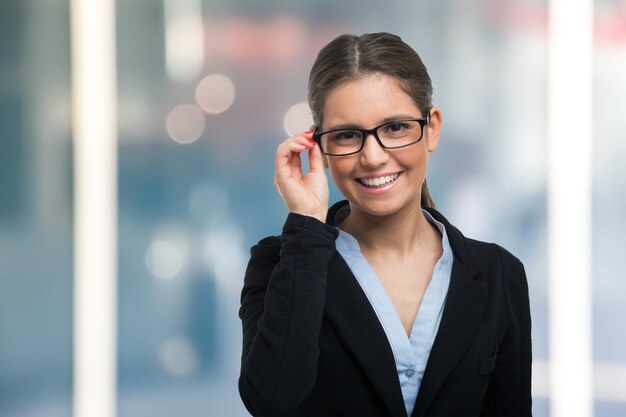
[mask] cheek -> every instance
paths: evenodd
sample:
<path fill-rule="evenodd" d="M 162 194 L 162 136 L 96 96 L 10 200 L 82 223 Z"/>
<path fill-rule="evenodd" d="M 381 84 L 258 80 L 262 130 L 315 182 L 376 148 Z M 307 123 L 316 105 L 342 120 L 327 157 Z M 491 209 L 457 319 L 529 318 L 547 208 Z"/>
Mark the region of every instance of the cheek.
<path fill-rule="evenodd" d="M 354 163 L 350 163 L 345 156 L 340 159 L 335 159 L 329 158 L 328 167 L 332 178 L 335 184 L 339 190 L 343 190 L 345 187 L 345 185 L 351 181 L 350 176 L 354 167 Z"/>
<path fill-rule="evenodd" d="M 422 147 L 417 147 L 412 149 L 410 148 L 403 149 L 395 154 L 395 159 L 400 166 L 417 171 L 420 171 L 426 169 L 428 162 L 428 153 L 426 149 Z"/>

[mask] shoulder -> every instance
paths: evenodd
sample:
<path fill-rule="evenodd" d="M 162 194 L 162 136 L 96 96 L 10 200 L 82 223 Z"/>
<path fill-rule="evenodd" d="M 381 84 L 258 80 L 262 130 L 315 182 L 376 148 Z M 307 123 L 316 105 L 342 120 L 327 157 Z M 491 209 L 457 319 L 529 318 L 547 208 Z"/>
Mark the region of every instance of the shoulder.
<path fill-rule="evenodd" d="M 520 259 L 503 247 L 495 243 L 482 241 L 470 238 L 464 238 L 465 242 L 473 251 L 480 265 L 476 279 L 488 285 L 495 296 L 503 302 L 507 309 L 509 318 L 515 318 L 520 316 L 522 309 L 522 305 L 527 305 L 529 296 L 528 283 L 524 266 Z"/>
<path fill-rule="evenodd" d="M 499 244 L 477 240 L 472 238 L 462 237 L 467 252 L 472 252 L 477 264 L 475 279 L 487 285 L 494 302 L 506 310 L 506 318 L 504 322 L 509 323 L 513 322 L 518 323 L 527 319 L 529 307 L 529 288 L 524 266 L 520 259 Z M 454 233 L 460 233 L 456 227 Z"/>
<path fill-rule="evenodd" d="M 482 241 L 471 238 L 464 237 L 468 245 L 473 248 L 475 253 L 483 262 L 486 260 L 496 260 L 502 263 L 502 267 L 513 268 L 523 268 L 523 264 L 521 260 L 507 249 L 496 243 Z"/>
<path fill-rule="evenodd" d="M 524 267 L 520 259 L 499 244 L 479 240 L 467 237 L 455 226 L 450 223 L 441 213 L 436 210 L 431 208 L 425 209 L 437 220 L 444 224 L 450 245 L 451 245 L 455 258 L 460 262 L 468 269 L 478 275 L 482 275 L 482 279 L 490 280 L 495 279 L 504 281 L 504 285 L 508 287 L 515 287 L 520 285 L 521 281 L 525 281 L 525 276 Z"/>
<path fill-rule="evenodd" d="M 489 276 L 499 278 L 505 288 L 507 287 L 512 290 L 519 287 L 526 279 L 524 266 L 521 260 L 507 249 L 497 243 L 481 241 L 476 239 L 463 237 L 465 243 L 473 253 L 483 275 L 487 274 Z"/>

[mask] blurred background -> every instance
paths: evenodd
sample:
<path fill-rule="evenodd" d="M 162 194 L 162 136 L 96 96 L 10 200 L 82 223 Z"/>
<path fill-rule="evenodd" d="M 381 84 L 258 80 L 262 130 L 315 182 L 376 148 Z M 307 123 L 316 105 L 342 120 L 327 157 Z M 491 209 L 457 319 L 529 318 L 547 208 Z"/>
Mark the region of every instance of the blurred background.
<path fill-rule="evenodd" d="M 275 147 L 291 133 L 308 129 L 311 120 L 305 98 L 308 73 L 319 48 L 341 33 L 391 32 L 399 35 L 419 52 L 433 79 L 435 104 L 443 108 L 444 128 L 440 149 L 431 158 L 427 181 L 439 209 L 468 236 L 502 244 L 525 263 L 530 287 L 534 362 L 533 391 L 535 416 L 548 416 L 546 213 L 546 0 L 513 0 L 335 1 L 117 0 L 118 166 L 118 416 L 123 417 L 152 416 L 247 416 L 237 392 L 242 327 L 236 313 L 250 246 L 266 235 L 279 233 L 287 211 L 272 186 Z M 0 417 L 69 417 L 72 412 L 73 182 L 69 0 L 0 0 Z M 595 0 L 593 114 L 571 114 L 572 121 L 593 117 L 593 290 L 594 408 L 596 416 L 626 416 L 626 337 L 615 325 L 626 320 L 626 283 L 620 259 L 626 244 L 625 130 L 626 79 L 626 0 Z M 333 188 L 331 202 L 342 198 Z"/>

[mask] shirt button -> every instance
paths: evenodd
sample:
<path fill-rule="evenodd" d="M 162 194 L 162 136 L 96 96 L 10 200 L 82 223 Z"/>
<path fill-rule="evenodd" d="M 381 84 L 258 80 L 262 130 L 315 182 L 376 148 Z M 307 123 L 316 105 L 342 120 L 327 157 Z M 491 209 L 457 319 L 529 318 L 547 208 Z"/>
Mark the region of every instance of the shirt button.
<path fill-rule="evenodd" d="M 408 378 L 412 378 L 414 376 L 415 372 L 415 368 L 411 367 L 413 368 L 408 368 L 405 372 L 405 376 Z"/>

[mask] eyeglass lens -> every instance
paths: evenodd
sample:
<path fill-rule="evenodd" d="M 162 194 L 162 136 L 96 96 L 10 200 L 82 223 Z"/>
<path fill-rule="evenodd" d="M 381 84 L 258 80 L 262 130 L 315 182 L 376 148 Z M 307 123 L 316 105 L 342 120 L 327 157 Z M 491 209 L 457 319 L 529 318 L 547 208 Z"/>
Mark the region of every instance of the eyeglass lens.
<path fill-rule="evenodd" d="M 376 134 L 385 148 L 393 148 L 406 146 L 416 142 L 422 137 L 422 127 L 420 123 L 416 121 L 400 121 L 386 124 L 377 128 Z M 334 131 L 321 135 L 320 140 L 322 149 L 325 153 L 339 155 L 348 154 L 357 152 L 361 149 L 364 138 L 363 132 L 359 130 L 346 129 Z"/>

